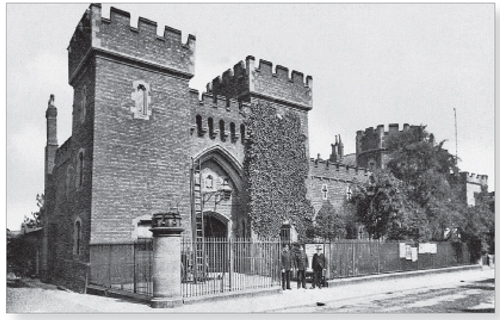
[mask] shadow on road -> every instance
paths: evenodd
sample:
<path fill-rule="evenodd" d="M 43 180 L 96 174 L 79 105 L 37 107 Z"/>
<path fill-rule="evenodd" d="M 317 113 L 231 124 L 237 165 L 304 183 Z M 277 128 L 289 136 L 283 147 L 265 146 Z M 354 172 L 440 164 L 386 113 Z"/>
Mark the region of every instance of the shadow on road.
<path fill-rule="evenodd" d="M 495 308 L 485 308 L 481 309 L 462 309 L 461 312 L 468 313 L 495 313 Z"/>

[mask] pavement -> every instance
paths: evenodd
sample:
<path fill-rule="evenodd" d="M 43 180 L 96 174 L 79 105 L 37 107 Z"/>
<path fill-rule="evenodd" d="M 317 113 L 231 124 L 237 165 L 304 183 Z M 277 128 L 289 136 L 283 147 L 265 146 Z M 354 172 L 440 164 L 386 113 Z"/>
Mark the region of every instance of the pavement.
<path fill-rule="evenodd" d="M 29 313 L 34 312 L 63 313 L 255 313 L 286 312 L 286 309 L 301 306 L 320 306 L 326 302 L 339 301 L 370 296 L 390 292 L 437 286 L 467 281 L 477 281 L 495 278 L 495 269 L 487 267 L 476 266 L 467 268 L 448 268 L 437 273 L 432 271 L 426 272 L 408 273 L 404 276 L 397 274 L 384 277 L 376 276 L 370 276 L 354 278 L 349 281 L 345 279 L 337 279 L 329 283 L 329 287 L 320 289 L 297 289 L 294 282 L 291 290 L 286 290 L 279 294 L 259 296 L 246 296 L 238 298 L 187 304 L 177 308 L 169 309 L 155 309 L 144 303 L 123 299 L 76 293 L 50 284 L 43 283 L 36 279 L 23 279 L 21 288 L 7 289 L 7 313 Z M 23 297 L 32 301 L 39 299 L 28 294 L 37 294 L 48 302 L 38 307 L 31 302 L 29 310 L 22 302 Z"/>

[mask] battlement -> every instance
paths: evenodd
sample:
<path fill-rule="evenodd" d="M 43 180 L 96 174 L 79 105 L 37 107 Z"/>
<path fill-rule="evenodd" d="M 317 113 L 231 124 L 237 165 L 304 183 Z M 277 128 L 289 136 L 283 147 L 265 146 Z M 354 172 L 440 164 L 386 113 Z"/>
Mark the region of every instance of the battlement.
<path fill-rule="evenodd" d="M 189 90 L 191 105 L 197 110 L 201 110 L 206 109 L 208 114 L 215 111 L 209 111 L 212 109 L 219 109 L 224 110 L 225 114 L 229 113 L 240 114 L 243 102 L 236 100 L 237 99 L 228 98 L 222 95 L 215 97 L 213 93 L 207 92 L 200 93 L 198 90 L 192 88 Z"/>
<path fill-rule="evenodd" d="M 194 75 L 194 60 L 196 44 L 195 36 L 189 35 L 185 44 L 182 43 L 182 32 L 166 25 L 162 36 L 157 36 L 157 23 L 142 17 L 138 17 L 138 28 L 130 26 L 130 13 L 111 6 L 109 19 L 102 17 L 101 4 L 92 4 L 83 16 L 71 39 L 68 49 L 69 55 L 69 82 L 71 83 L 91 51 L 100 54 L 112 57 L 119 60 L 142 64 L 147 67 L 171 72 L 179 76 L 190 78 Z"/>
<path fill-rule="evenodd" d="M 472 173 L 470 173 L 465 171 L 459 173 L 461 177 L 464 182 L 482 185 L 486 186 L 488 183 L 488 175 L 483 175 Z"/>
<path fill-rule="evenodd" d="M 401 131 L 399 124 L 395 123 L 391 123 L 388 127 L 388 131 L 385 131 L 385 127 L 383 124 L 379 125 L 375 128 L 373 127 L 369 127 L 364 130 L 358 130 L 356 133 L 356 152 L 358 155 L 364 152 L 369 152 L 380 149 L 384 148 L 384 142 L 385 138 L 392 134 L 406 132 L 414 129 L 421 126 L 411 125 L 407 123 L 403 124 L 403 128 Z"/>
<path fill-rule="evenodd" d="M 403 132 L 407 132 L 413 128 L 418 127 L 420 126 L 411 125 L 411 126 L 407 123 L 404 124 L 402 130 L 399 130 L 399 124 L 397 123 L 391 123 L 388 127 L 388 131 L 385 131 L 385 127 L 383 124 L 379 125 L 378 125 L 375 130 L 374 127 L 369 127 L 364 130 L 358 130 L 357 132 L 357 136 L 361 136 L 375 134 L 386 136 L 390 134 Z"/>
<path fill-rule="evenodd" d="M 260 59 L 258 68 L 255 67 L 255 58 L 252 56 L 247 56 L 245 62 L 241 61 L 234 65 L 234 67 L 225 71 L 222 75 L 217 77 L 211 82 L 207 84 L 207 92 L 212 93 L 215 98 L 222 96 L 228 98 L 239 99 L 247 96 L 261 98 L 282 103 L 309 110 L 312 108 L 312 76 L 307 76 L 304 83 L 304 77 L 303 73 L 293 70 L 290 75 L 288 68 L 277 64 L 273 72 L 273 63 Z"/>
<path fill-rule="evenodd" d="M 363 172 L 367 173 L 371 170 L 370 169 L 363 167 L 356 166 L 345 164 L 341 162 L 334 162 L 328 159 L 322 159 L 320 155 L 318 153 L 317 158 L 309 158 L 310 164 L 312 164 L 316 167 L 323 166 L 327 169 L 341 170 L 339 169 L 343 168 L 346 170 L 354 170 L 357 172 Z"/>
<path fill-rule="evenodd" d="M 311 157 L 309 161 L 310 173 L 311 178 L 318 178 L 324 180 L 332 180 L 344 182 L 350 182 L 355 176 L 359 181 L 363 181 L 365 177 L 370 174 L 370 170 L 366 168 L 356 166 L 352 166 L 337 162 L 333 162 L 329 160 L 324 160 L 320 158 L 319 153 L 316 159 L 312 158 Z"/>
<path fill-rule="evenodd" d="M 242 96 L 248 95 L 249 91 L 248 63 L 248 59 L 246 64 L 242 61 L 241 61 L 234 65 L 234 67 L 227 70 L 221 75 L 223 76 L 218 76 L 208 83 L 206 87 L 206 93 L 211 95 L 214 99 L 218 99 L 218 97 L 224 97 L 227 99 L 236 99 Z"/>

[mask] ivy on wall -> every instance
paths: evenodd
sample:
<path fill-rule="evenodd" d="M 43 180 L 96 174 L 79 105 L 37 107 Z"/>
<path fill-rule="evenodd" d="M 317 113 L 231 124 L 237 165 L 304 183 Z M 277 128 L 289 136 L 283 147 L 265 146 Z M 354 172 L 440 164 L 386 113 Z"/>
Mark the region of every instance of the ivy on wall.
<path fill-rule="evenodd" d="M 247 138 L 244 165 L 247 177 L 249 196 L 249 214 L 252 220 L 252 229 L 261 237 L 278 237 L 283 222 L 288 221 L 295 226 L 300 238 L 304 236 L 307 228 L 312 224 L 313 208 L 306 196 L 307 190 L 305 181 L 308 174 L 308 160 L 305 147 L 306 137 L 302 132 L 300 118 L 293 112 L 278 113 L 276 109 L 267 103 L 256 103 L 252 104 L 245 120 L 247 131 Z"/>

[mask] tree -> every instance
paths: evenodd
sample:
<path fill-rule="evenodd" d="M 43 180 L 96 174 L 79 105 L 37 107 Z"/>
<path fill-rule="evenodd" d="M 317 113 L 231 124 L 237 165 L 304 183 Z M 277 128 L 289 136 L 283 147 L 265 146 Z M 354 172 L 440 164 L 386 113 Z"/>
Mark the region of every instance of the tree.
<path fill-rule="evenodd" d="M 487 192 L 484 187 L 480 194 L 476 194 L 476 205 L 474 206 L 463 207 L 461 213 L 459 220 L 457 221 L 458 231 L 460 235 L 460 240 L 468 245 L 471 255 L 471 261 L 475 261 L 482 255 L 493 249 L 494 251 L 494 238 L 495 232 L 494 219 L 495 221 L 494 213 L 490 208 L 489 204 L 484 200 L 488 198 Z"/>
<path fill-rule="evenodd" d="M 37 205 L 39 209 L 37 212 L 32 212 L 31 214 L 31 218 L 24 216 L 24 218 L 23 225 L 29 228 L 37 228 L 42 226 L 42 221 L 41 221 L 44 210 L 44 206 L 45 198 L 43 194 L 37 194 L 36 198 L 37 202 Z"/>
<path fill-rule="evenodd" d="M 370 239 L 378 239 L 387 235 L 390 229 L 398 225 L 398 228 L 403 230 L 407 227 L 403 225 L 405 218 L 404 197 L 399 191 L 398 182 L 391 173 L 385 170 L 376 170 L 370 177 L 369 181 L 360 185 L 353 190 L 353 195 L 352 199 L 355 205 L 358 221 L 364 225 Z"/>
<path fill-rule="evenodd" d="M 445 229 L 457 229 L 460 236 L 453 240 L 467 243 L 473 260 L 487 251 L 489 242 L 494 247 L 494 215 L 487 201 L 481 201 L 489 198 L 486 188 L 479 194 L 476 200 L 476 206 L 468 207 L 463 195 L 463 182 L 459 180 L 456 158 L 443 148 L 445 140 L 437 143 L 433 135 L 428 133 L 423 125 L 406 131 L 390 135 L 386 141 L 386 147 L 391 159 L 387 167 L 402 184 L 401 192 L 405 194 L 407 209 L 411 212 L 412 228 L 418 241 L 426 241 L 432 239 L 442 239 Z"/>
<path fill-rule="evenodd" d="M 312 223 L 313 208 L 306 196 L 307 192 L 305 181 L 308 174 L 308 160 L 305 147 L 306 137 L 302 132 L 300 117 L 295 113 L 290 111 L 280 114 L 269 103 L 256 103 L 251 105 L 251 110 L 244 121 L 247 129 L 247 138 L 244 165 L 248 185 L 249 197 L 248 206 L 253 228 L 260 237 L 277 237 L 284 221 L 288 221 L 295 226 L 300 237 L 305 237 L 306 231 Z"/>
<path fill-rule="evenodd" d="M 443 232 L 444 228 L 448 227 L 455 221 L 458 210 L 455 206 L 461 201 L 457 201 L 457 178 L 455 174 L 458 170 L 455 157 L 442 147 L 446 141 L 436 142 L 434 136 L 426 131 L 424 126 L 417 126 L 405 131 L 390 135 L 386 141 L 386 147 L 391 159 L 387 165 L 388 170 L 402 183 L 401 192 L 405 194 L 407 205 L 413 212 L 416 219 L 414 229 L 419 232 L 415 237 L 421 240 L 439 239 Z"/>
<path fill-rule="evenodd" d="M 346 225 L 344 219 L 341 218 L 329 200 L 323 203 L 323 204 L 315 218 L 315 236 L 322 238 L 331 240 L 340 238 L 344 238 Z"/>

